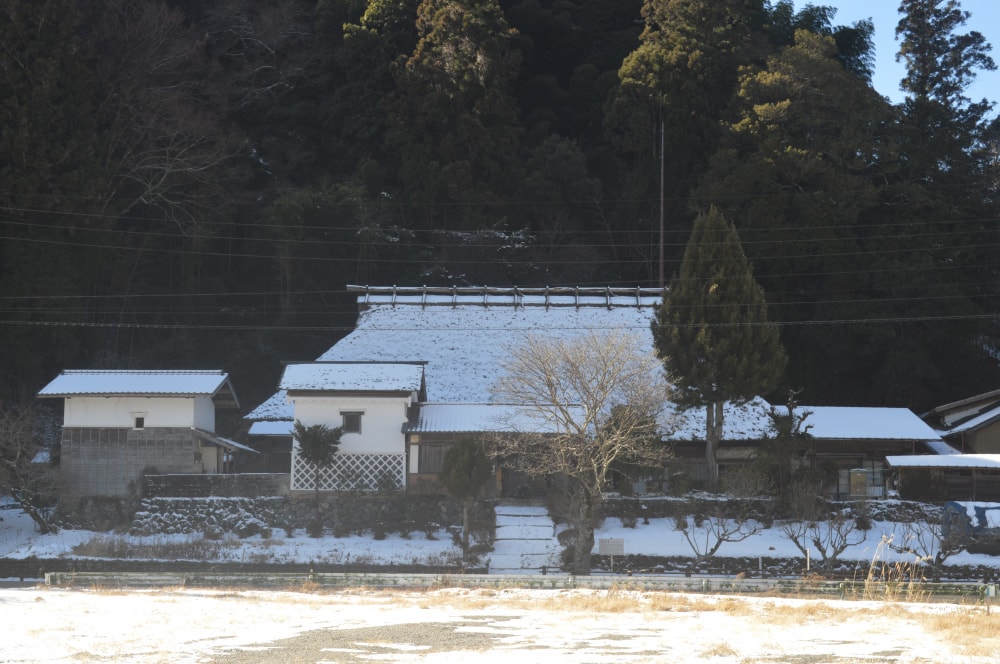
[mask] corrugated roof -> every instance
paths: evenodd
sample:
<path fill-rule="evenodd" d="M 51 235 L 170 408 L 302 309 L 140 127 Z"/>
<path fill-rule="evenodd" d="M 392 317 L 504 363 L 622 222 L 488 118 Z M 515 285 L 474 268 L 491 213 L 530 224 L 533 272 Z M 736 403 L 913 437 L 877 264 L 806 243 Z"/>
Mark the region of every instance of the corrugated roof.
<path fill-rule="evenodd" d="M 68 370 L 61 373 L 37 394 L 41 397 L 103 396 L 214 396 L 218 394 L 225 397 L 224 405 L 239 406 L 227 374 L 220 370 Z"/>
<path fill-rule="evenodd" d="M 406 428 L 409 433 L 459 433 L 512 432 L 555 433 L 560 431 L 558 424 L 527 413 L 524 408 L 501 404 L 448 404 L 435 403 L 420 405 L 418 420 Z"/>
<path fill-rule="evenodd" d="M 421 391 L 424 369 L 421 364 L 404 363 L 336 362 L 319 362 L 313 363 L 290 364 L 286 366 L 278 387 L 289 392 L 300 391 L 371 391 L 416 392 Z"/>

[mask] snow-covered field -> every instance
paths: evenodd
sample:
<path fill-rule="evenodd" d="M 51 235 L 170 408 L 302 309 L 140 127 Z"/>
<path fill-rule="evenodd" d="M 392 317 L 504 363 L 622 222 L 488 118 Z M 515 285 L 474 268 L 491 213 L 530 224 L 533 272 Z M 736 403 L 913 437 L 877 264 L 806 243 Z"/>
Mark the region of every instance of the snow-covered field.
<path fill-rule="evenodd" d="M 7 662 L 102 661 L 127 662 L 362 662 L 366 661 L 453 662 L 708 662 L 723 664 L 786 662 L 985 664 L 995 662 L 1000 646 L 1000 614 L 973 606 L 722 597 L 643 592 L 572 590 L 474 590 L 446 589 L 418 592 L 353 591 L 330 593 L 169 589 L 131 592 L 34 588 L 0 590 L 0 660 Z"/>
<path fill-rule="evenodd" d="M 380 661 L 443 662 L 467 661 L 580 662 L 712 662 L 730 664 L 758 662 L 915 663 L 977 664 L 996 661 L 1000 646 L 1000 612 L 977 605 L 722 597 L 620 590 L 542 590 L 320 591 L 307 588 L 282 591 L 203 590 L 174 588 L 149 591 L 71 590 L 30 586 L 0 589 L 0 662 L 103 661 L 128 662 L 347 662 Z M 271 539 L 251 538 L 232 544 L 232 560 L 268 555 L 273 560 L 300 561 L 344 559 L 406 564 L 456 555 L 448 537 L 401 539 L 287 537 L 280 531 Z M 100 534 L 68 530 L 40 537 L 29 519 L 16 509 L 1 509 L 0 557 L 55 557 Z M 626 552 L 656 555 L 691 555 L 691 549 L 669 519 L 653 519 L 630 530 L 615 519 L 608 519 L 596 536 L 624 539 Z M 800 554 L 775 528 L 738 543 L 724 545 L 718 555 L 762 557 Z M 876 522 L 866 538 L 842 557 L 862 563 L 877 554 L 905 557 L 878 546 L 893 525 Z M 996 565 L 999 559 L 963 553 L 948 562 Z"/>

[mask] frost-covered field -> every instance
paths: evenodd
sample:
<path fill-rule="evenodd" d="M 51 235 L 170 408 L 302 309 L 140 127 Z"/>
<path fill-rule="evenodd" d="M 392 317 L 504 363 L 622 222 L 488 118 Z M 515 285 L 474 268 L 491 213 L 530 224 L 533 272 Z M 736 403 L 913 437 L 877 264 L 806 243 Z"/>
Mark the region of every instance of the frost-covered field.
<path fill-rule="evenodd" d="M 0 589 L 0 622 L 4 627 L 1 659 L 6 662 L 91 661 L 136 662 L 359 662 L 368 661 L 451 662 L 710 662 L 721 664 L 784 662 L 987 664 L 995 661 L 1000 648 L 1000 615 L 974 606 L 723 597 L 623 591 L 487 590 L 444 589 L 420 592 L 351 591 L 334 593 L 188 590 L 120 591 L 37 589 Z"/>
<path fill-rule="evenodd" d="M 1000 648 L 1000 612 L 978 604 L 930 604 L 716 596 L 613 590 L 480 590 L 440 589 L 421 592 L 356 590 L 333 593 L 305 587 L 273 591 L 169 589 L 145 591 L 70 590 L 30 586 L 0 589 L 0 662 L 103 661 L 130 662 L 340 662 L 383 661 L 442 662 L 468 661 L 577 662 L 716 662 L 720 664 L 854 662 L 977 664 L 996 661 Z M 443 531 L 437 539 L 386 537 L 313 538 L 276 532 L 273 537 L 230 541 L 223 549 L 228 559 L 303 562 L 321 560 L 403 564 L 456 557 L 458 551 Z M 0 557 L 58 557 L 95 538 L 117 538 L 114 534 L 68 530 L 40 537 L 29 519 L 16 509 L 0 511 Z M 670 519 L 654 519 L 630 529 L 609 517 L 596 536 L 623 539 L 626 552 L 665 556 L 691 555 L 691 549 Z M 797 556 L 797 549 L 774 527 L 738 543 L 724 544 L 717 556 Z M 884 537 L 899 535 L 896 524 L 876 522 L 863 540 L 842 555 L 864 568 L 875 556 L 904 560 L 911 556 L 880 547 Z M 126 538 L 126 546 L 183 543 L 199 536 Z M 996 566 L 999 559 L 962 552 L 949 562 Z"/>

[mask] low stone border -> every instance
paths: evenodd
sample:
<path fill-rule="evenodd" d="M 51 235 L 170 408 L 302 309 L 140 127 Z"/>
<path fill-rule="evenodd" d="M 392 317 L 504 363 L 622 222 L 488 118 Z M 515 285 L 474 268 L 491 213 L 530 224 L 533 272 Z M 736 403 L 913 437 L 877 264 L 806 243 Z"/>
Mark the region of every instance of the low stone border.
<path fill-rule="evenodd" d="M 661 591 L 716 594 L 814 595 L 840 599 L 865 600 L 937 600 L 988 601 L 990 587 L 996 593 L 996 584 L 961 583 L 830 581 L 810 579 L 743 579 L 731 577 L 677 577 L 662 575 L 627 576 L 615 575 L 599 575 L 583 577 L 566 574 L 524 575 L 448 574 L 319 573 L 202 573 L 50 572 L 45 575 L 45 584 L 58 587 L 108 589 L 194 587 L 279 589 L 396 588 L 403 589 L 460 588 L 588 589 L 626 591 Z"/>

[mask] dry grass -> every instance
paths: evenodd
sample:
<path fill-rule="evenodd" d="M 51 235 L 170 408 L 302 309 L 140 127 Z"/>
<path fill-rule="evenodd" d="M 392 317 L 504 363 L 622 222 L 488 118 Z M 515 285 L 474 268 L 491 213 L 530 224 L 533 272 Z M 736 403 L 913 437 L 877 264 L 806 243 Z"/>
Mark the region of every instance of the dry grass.
<path fill-rule="evenodd" d="M 1000 651 L 1000 612 L 992 611 L 988 614 L 984 607 L 969 607 L 963 610 L 955 612 L 914 614 L 912 617 L 918 628 L 935 632 L 957 651 L 967 656 L 986 657 L 995 657 Z"/>

